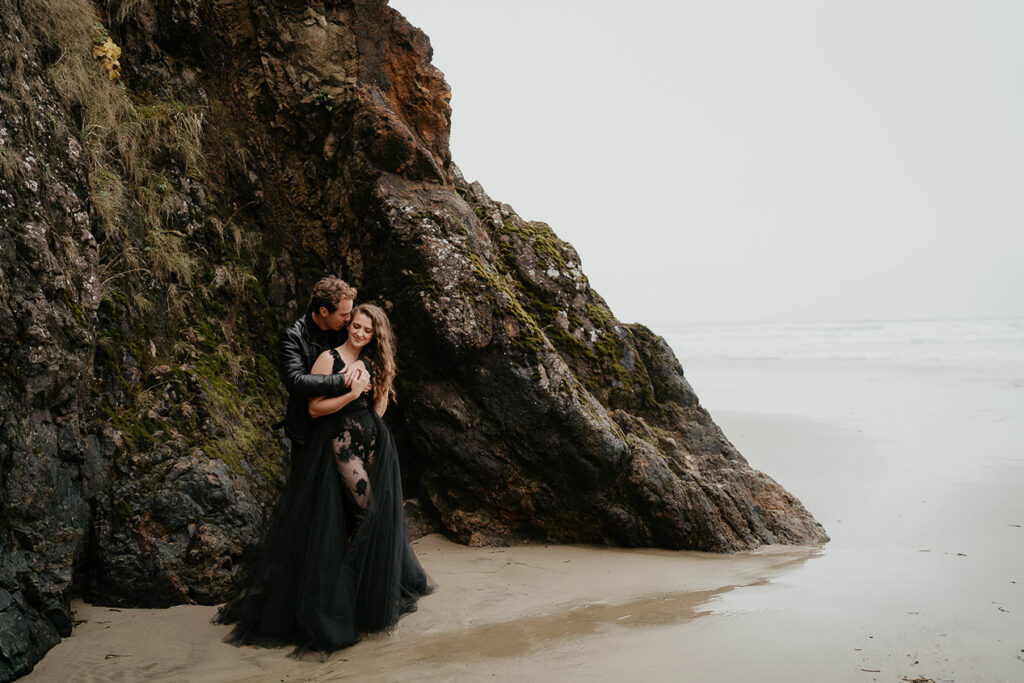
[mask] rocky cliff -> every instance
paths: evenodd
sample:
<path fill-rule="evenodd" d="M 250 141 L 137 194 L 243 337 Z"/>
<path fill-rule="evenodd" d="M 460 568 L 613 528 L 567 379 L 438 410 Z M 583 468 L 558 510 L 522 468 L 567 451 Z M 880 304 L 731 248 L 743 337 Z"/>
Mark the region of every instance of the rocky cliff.
<path fill-rule="evenodd" d="M 401 447 L 407 493 L 418 498 L 423 524 L 470 544 L 541 540 L 735 551 L 767 543 L 822 542 L 825 533 L 795 498 L 746 463 L 701 407 L 669 347 L 646 327 L 620 323 L 588 283 L 576 252 L 543 223 L 526 221 L 461 176 L 448 151 L 450 89 L 431 63 L 429 40 L 380 0 L 264 3 L 258 0 L 0 0 L 0 497 L 0 680 L 22 675 L 73 626 L 68 597 L 77 593 L 104 604 L 156 606 L 225 600 L 244 583 L 266 514 L 284 479 L 285 447 L 270 426 L 282 412 L 282 390 L 276 376 L 276 333 L 302 308 L 312 282 L 324 272 L 340 274 L 390 311 L 400 342 L 400 402 L 388 415 Z"/>

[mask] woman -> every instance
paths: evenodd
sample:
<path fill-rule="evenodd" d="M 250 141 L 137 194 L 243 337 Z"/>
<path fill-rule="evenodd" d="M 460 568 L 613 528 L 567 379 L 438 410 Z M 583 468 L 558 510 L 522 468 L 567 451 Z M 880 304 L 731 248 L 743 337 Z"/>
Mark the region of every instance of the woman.
<path fill-rule="evenodd" d="M 433 589 L 406 539 L 399 465 L 392 435 L 381 418 L 394 391 L 394 337 L 386 314 L 377 306 L 363 303 L 353 311 L 345 343 L 320 355 L 312 369 L 314 375 L 363 370 L 344 396 L 310 398 L 309 413 L 315 419 L 311 434 L 271 522 L 271 528 L 263 544 L 261 561 L 251 586 L 242 597 L 222 609 L 221 623 L 239 622 L 228 639 L 239 644 L 293 644 L 319 650 L 333 650 L 357 643 L 360 633 L 393 628 L 401 614 L 415 609 L 417 598 Z"/>

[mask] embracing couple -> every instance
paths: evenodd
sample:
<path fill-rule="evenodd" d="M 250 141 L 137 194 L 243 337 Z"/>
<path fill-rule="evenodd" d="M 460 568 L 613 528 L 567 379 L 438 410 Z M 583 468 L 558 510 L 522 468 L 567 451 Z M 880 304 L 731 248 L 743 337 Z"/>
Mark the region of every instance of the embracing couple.
<path fill-rule="evenodd" d="M 417 599 L 433 589 L 406 539 L 400 471 L 393 436 L 381 418 L 394 394 L 394 338 L 388 318 L 379 306 L 355 303 L 357 291 L 339 278 L 325 277 L 315 284 L 306 313 L 282 332 L 279 351 L 282 377 L 290 395 L 284 429 L 292 444 L 290 476 L 262 544 L 258 569 L 246 593 L 224 607 L 219 618 L 222 623 L 237 623 L 228 640 L 241 644 L 290 644 L 326 652 L 356 643 L 360 633 L 390 629 L 403 613 L 415 609 Z"/>

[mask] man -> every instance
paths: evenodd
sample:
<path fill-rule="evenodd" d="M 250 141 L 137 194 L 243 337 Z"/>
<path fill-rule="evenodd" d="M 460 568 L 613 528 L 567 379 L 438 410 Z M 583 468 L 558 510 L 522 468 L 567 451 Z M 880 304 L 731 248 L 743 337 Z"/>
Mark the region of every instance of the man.
<path fill-rule="evenodd" d="M 282 380 L 289 394 L 286 416 L 284 422 L 285 432 L 292 445 L 292 467 L 305 442 L 312 422 L 308 412 L 308 398 L 316 396 L 337 396 L 345 393 L 356 373 L 343 373 L 336 375 L 312 375 L 310 371 L 317 357 L 327 349 L 340 345 L 345 339 L 345 326 L 349 322 L 357 290 L 338 278 L 330 276 L 323 278 L 315 284 L 305 313 L 282 332 L 279 343 L 280 369 Z"/>

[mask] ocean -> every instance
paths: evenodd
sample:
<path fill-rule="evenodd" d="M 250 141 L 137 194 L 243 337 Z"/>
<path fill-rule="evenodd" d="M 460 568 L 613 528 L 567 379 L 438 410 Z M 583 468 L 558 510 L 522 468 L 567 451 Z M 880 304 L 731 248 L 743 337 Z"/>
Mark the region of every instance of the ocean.
<path fill-rule="evenodd" d="M 707 324 L 703 325 L 671 324 L 653 326 L 653 330 L 664 337 L 685 367 L 687 361 L 732 360 L 863 360 L 908 363 L 932 363 L 986 361 L 1024 362 L 1024 318 L 997 319 L 827 322 L 823 323 Z"/>

